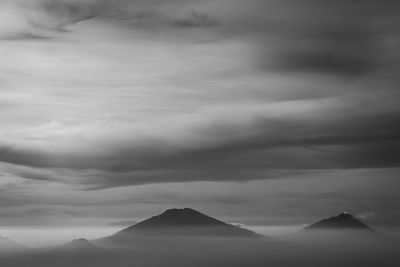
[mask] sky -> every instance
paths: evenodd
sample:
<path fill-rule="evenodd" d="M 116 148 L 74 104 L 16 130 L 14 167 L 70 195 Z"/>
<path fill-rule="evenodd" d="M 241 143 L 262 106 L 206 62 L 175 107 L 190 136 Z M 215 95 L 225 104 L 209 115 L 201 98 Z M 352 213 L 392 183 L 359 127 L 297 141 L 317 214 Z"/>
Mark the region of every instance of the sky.
<path fill-rule="evenodd" d="M 47 226 L 106 225 L 128 220 L 138 221 L 172 207 L 191 207 L 224 220 L 247 225 L 301 225 L 345 211 L 353 213 L 372 225 L 382 229 L 400 226 L 400 152 L 400 79 L 398 73 L 400 66 L 400 2 L 393 0 L 302 0 L 0 0 L 0 187 L 0 226 L 42 227 Z"/>

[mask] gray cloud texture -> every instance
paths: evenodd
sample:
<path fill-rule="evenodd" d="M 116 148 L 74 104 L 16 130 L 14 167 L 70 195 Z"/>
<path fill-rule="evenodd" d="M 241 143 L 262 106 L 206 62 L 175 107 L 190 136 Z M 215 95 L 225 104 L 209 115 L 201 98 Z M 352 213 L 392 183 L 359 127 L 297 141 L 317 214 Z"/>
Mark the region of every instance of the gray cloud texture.
<path fill-rule="evenodd" d="M 121 34 L 115 42 L 132 42 L 132 38 L 141 38 L 157 49 L 154 42 L 165 44 L 168 48 L 176 46 L 187 50 L 189 54 L 174 54 L 174 56 L 188 57 L 192 65 L 188 70 L 180 69 L 174 75 L 168 73 L 168 63 L 157 71 L 160 88 L 167 86 L 182 88 L 170 94 L 163 89 L 155 90 L 162 104 L 181 107 L 183 114 L 163 116 L 160 108 L 151 103 L 149 109 L 154 108 L 160 117 L 153 119 L 148 111 L 136 115 L 121 102 L 131 91 L 122 88 L 155 87 L 148 83 L 129 78 L 129 65 L 112 65 L 96 53 L 91 57 L 105 61 L 104 69 L 94 69 L 110 76 L 103 79 L 93 71 L 93 76 L 81 77 L 68 65 L 66 76 L 71 78 L 68 84 L 59 73 L 38 74 L 39 87 L 46 79 L 55 79 L 41 99 L 46 103 L 61 84 L 71 88 L 59 93 L 54 110 L 64 114 L 51 119 L 65 122 L 68 112 L 59 107 L 71 99 L 81 100 L 108 94 L 102 86 L 114 86 L 119 94 L 108 100 L 117 108 L 125 107 L 113 122 L 89 123 L 79 128 L 64 122 L 54 125 L 35 126 L 7 131 L 9 123 L 5 123 L 0 149 L 0 161 L 27 168 L 17 173 L 28 179 L 68 181 L 68 176 L 80 177 L 83 184 L 93 183 L 95 187 L 162 182 L 208 180 L 246 180 L 268 178 L 273 170 L 378 168 L 399 167 L 399 138 L 398 79 L 395 74 L 399 66 L 398 47 L 399 41 L 397 12 L 400 8 L 396 1 L 257 1 L 132 1 L 111 1 L 91 0 L 85 1 L 51 0 L 25 1 L 1 1 L 1 16 L 10 19 L 0 29 L 0 37 L 5 40 L 27 40 L 45 38 L 40 43 L 54 45 L 85 27 L 101 28 L 104 24 L 121 29 Z M 218 54 L 211 50 L 232 43 L 235 49 L 217 59 L 190 55 L 198 49 Z M 24 73 L 15 57 L 9 59 L 17 65 L 14 69 L 5 71 L 3 91 L 13 88 L 17 73 Z M 26 105 L 14 104 L 15 97 L 4 104 L 23 108 L 19 112 L 7 107 L 12 120 L 27 116 Z M 109 80 L 118 68 L 127 70 L 126 81 Z M 90 110 L 91 106 L 85 109 L 83 101 L 78 111 L 68 115 L 74 117 Z M 21 94 L 35 92 L 26 85 L 22 85 Z M 42 122 L 49 119 L 38 112 L 36 119 Z M 138 117 L 145 122 L 143 127 L 135 123 Z M 206 70 L 216 60 L 215 70 Z M 104 102 L 95 106 L 101 112 Z M 60 61 L 63 66 L 73 60 Z M 111 34 L 106 28 L 103 34 Z M 81 89 L 89 83 L 89 89 Z M 95 39 L 90 42 L 105 42 Z"/>

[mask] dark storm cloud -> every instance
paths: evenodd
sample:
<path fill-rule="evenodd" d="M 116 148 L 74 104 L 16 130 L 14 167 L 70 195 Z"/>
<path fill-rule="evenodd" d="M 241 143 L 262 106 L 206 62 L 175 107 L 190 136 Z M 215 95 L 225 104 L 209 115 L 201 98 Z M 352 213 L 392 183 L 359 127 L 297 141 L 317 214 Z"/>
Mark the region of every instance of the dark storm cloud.
<path fill-rule="evenodd" d="M 391 57 L 394 51 L 387 50 L 385 46 L 386 38 L 390 35 L 397 35 L 398 30 L 391 27 L 399 22 L 396 14 L 400 9 L 398 2 L 394 1 L 347 1 L 304 1 L 296 3 L 292 1 L 265 1 L 266 18 L 256 17 L 260 25 L 254 25 L 251 19 L 246 22 L 250 24 L 237 25 L 243 27 L 241 31 L 253 31 L 252 39 L 260 48 L 260 53 L 266 55 L 260 58 L 259 65 L 267 70 L 309 72 L 355 76 L 364 75 L 378 69 L 381 64 L 386 64 L 385 59 Z M 272 7 L 268 12 L 268 7 Z"/>

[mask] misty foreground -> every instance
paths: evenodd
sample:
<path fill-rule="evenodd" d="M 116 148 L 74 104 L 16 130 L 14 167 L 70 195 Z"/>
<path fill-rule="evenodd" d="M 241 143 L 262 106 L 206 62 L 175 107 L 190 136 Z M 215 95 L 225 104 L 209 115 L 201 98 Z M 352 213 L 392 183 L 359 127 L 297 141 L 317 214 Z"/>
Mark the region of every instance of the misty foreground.
<path fill-rule="evenodd" d="M 367 226 L 362 226 L 350 215 L 342 214 L 317 223 L 298 233 L 278 238 L 272 238 L 264 237 L 245 229 L 225 223 L 190 209 L 172 209 L 119 232 L 112 236 L 101 239 L 89 241 L 84 239 L 78 239 L 59 247 L 38 249 L 23 249 L 5 252 L 0 254 L 0 266 L 4 267 L 41 266 L 49 267 L 68 266 L 86 266 L 128 266 L 223 266 L 353 266 L 400 266 L 399 241 L 382 235 L 374 231 Z"/>

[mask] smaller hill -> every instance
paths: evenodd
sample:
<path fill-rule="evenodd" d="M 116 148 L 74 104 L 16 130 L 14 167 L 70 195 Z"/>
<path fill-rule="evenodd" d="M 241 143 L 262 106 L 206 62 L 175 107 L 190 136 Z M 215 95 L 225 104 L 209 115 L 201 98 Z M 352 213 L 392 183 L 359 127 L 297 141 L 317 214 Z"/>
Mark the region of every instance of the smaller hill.
<path fill-rule="evenodd" d="M 60 248 L 64 250 L 75 251 L 79 251 L 86 252 L 97 251 L 100 249 L 86 239 L 82 238 L 78 238 L 80 239 L 75 239 L 72 241 L 63 245 L 63 246 Z"/>
<path fill-rule="evenodd" d="M 305 230 L 362 230 L 373 231 L 371 228 L 349 213 L 343 212 L 337 216 L 324 219 L 321 220 L 305 228 Z"/>

